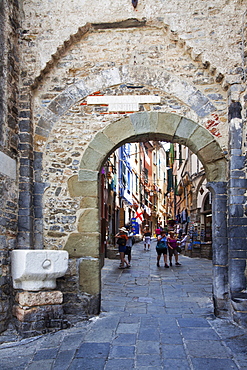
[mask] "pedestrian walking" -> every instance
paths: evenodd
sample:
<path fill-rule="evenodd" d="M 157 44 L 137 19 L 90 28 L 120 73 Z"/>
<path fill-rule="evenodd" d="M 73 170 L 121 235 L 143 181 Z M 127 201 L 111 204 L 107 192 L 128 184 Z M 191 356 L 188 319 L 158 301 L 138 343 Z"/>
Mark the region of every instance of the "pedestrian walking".
<path fill-rule="evenodd" d="M 155 230 L 156 237 L 161 234 L 161 229 L 159 225 Z"/>
<path fill-rule="evenodd" d="M 170 246 L 169 251 L 169 256 L 170 266 L 172 266 L 172 258 L 173 254 L 175 258 L 175 264 L 176 266 L 180 266 L 181 265 L 178 261 L 178 255 L 177 244 L 177 240 L 173 231 L 171 231 L 168 237 L 168 242 Z"/>
<path fill-rule="evenodd" d="M 131 259 L 131 255 L 133 243 L 133 239 L 134 233 L 128 228 L 130 227 L 126 227 L 128 235 L 127 233 L 127 236 L 128 238 L 126 242 L 126 248 L 125 255 L 129 256 L 128 257 L 128 262 L 130 268 Z"/>
<path fill-rule="evenodd" d="M 164 231 L 163 230 L 159 236 L 158 234 L 157 241 L 156 249 L 157 255 L 157 267 L 160 267 L 160 262 L 161 256 L 163 253 L 164 261 L 164 266 L 165 268 L 169 268 L 168 264 L 167 263 L 167 259 L 168 247 L 169 247 L 167 239 Z"/>
<path fill-rule="evenodd" d="M 182 238 L 180 242 L 180 246 L 183 251 L 185 248 L 188 236 L 186 233 L 183 233 L 182 236 Z"/>
<path fill-rule="evenodd" d="M 126 263 L 126 267 L 130 267 L 128 263 L 125 258 L 126 244 L 128 239 L 127 232 L 126 228 L 125 227 L 121 227 L 123 228 L 120 228 L 118 233 L 115 236 L 116 239 L 117 237 L 117 242 L 119 250 L 120 256 L 120 264 L 119 268 L 124 269 Z"/>
<path fill-rule="evenodd" d="M 148 230 L 148 227 L 144 233 L 144 250 L 146 250 L 150 251 L 151 235 L 151 233 L 149 229 Z"/>

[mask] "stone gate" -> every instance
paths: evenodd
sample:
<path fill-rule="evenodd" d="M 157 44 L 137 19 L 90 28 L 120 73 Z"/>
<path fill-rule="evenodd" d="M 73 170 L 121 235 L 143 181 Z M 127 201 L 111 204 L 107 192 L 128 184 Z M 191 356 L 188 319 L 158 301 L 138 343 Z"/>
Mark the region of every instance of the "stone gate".
<path fill-rule="evenodd" d="M 7 124 L 2 124 L 3 132 L 18 131 L 18 151 L 6 140 L 2 142 L 2 151 L 8 156 L 7 165 L 13 160 L 19 163 L 17 177 L 11 177 L 2 167 L 3 184 L 11 181 L 12 191 L 19 200 L 18 210 L 12 205 L 12 211 L 18 219 L 18 230 L 10 236 L 10 226 L 6 225 L 1 230 L 3 257 L 12 249 L 45 249 L 68 250 L 70 259 L 69 268 L 64 278 L 58 280 L 58 287 L 63 293 L 64 300 L 61 306 L 66 318 L 73 322 L 85 316 L 98 313 L 100 308 L 100 274 L 102 259 L 99 244 L 99 196 L 98 181 L 100 169 L 108 155 L 125 142 L 160 140 L 175 142 L 188 146 L 199 158 L 204 166 L 209 188 L 213 195 L 213 294 L 216 315 L 231 317 L 241 323 L 246 323 L 245 277 L 246 257 L 246 183 L 245 153 L 246 133 L 246 88 L 245 61 L 246 37 L 245 10 L 241 1 L 234 0 L 223 5 L 221 1 L 205 5 L 203 1 L 196 1 L 191 9 L 185 1 L 158 2 L 142 1 L 135 10 L 130 1 L 106 1 L 100 9 L 97 1 L 91 1 L 92 10 L 80 14 L 81 6 L 78 2 L 69 5 L 63 1 L 64 7 L 58 15 L 57 4 L 24 2 L 13 1 L 3 5 L 1 22 L 4 38 L 3 46 L 12 56 L 11 63 L 3 63 L 7 76 L 14 70 L 13 79 L 21 81 L 12 86 L 6 78 L 9 93 L 0 101 L 6 106 L 13 98 L 10 92 L 15 91 L 16 100 L 11 112 L 19 114 L 15 121 L 6 112 Z M 6 277 L 2 285 L 12 289 L 8 262 L 3 261 Z M 116 104 L 114 110 L 109 104 L 91 103 L 90 98 L 99 96 Z M 118 104 L 128 96 L 137 102 L 137 108 L 129 104 L 125 109 Z M 10 195 L 5 185 L 4 192 L 6 213 L 10 205 L 7 200 Z M 8 322 L 11 318 L 12 301 L 8 300 Z M 14 50 L 8 46 L 12 36 Z M 22 58 L 13 58 L 14 52 Z M 10 14 L 15 22 L 9 23 Z M 7 325 L 3 317 L 3 329 Z M 159 97 L 158 102 L 150 97 Z"/>

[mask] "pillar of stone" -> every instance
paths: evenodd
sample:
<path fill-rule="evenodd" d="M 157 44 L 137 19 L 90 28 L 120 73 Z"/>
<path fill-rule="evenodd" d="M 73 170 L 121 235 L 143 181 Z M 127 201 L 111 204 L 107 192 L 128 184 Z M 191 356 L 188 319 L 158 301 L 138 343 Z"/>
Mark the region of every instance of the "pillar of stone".
<path fill-rule="evenodd" d="M 246 246 L 247 224 L 247 218 L 244 212 L 244 205 L 247 200 L 246 195 L 247 182 L 245 170 L 246 157 L 242 152 L 243 128 L 243 122 L 241 113 L 242 107 L 239 101 L 233 101 L 229 107 L 230 135 L 230 159 L 229 206 L 229 272 L 230 286 L 231 292 L 237 292 L 246 288 L 246 279 L 244 274 L 246 263 Z"/>
<path fill-rule="evenodd" d="M 212 258 L 213 268 L 213 294 L 215 313 L 217 316 L 224 317 L 229 317 L 229 303 L 228 280 L 228 250 L 227 227 L 227 182 L 210 182 L 206 185 L 212 193 L 212 213 L 213 217 L 212 224 L 212 244 L 213 254 Z"/>
<path fill-rule="evenodd" d="M 233 85 L 231 91 L 231 103 L 229 107 L 229 123 L 230 127 L 229 134 L 230 153 L 229 184 L 229 223 L 228 227 L 229 245 L 229 284 L 231 296 L 231 302 L 232 316 L 234 320 L 242 325 L 247 326 L 247 302 L 246 281 L 245 268 L 246 270 L 247 247 L 246 241 L 247 231 L 247 213 L 245 209 L 247 203 L 246 188 L 247 190 L 246 168 L 246 156 L 244 153 L 243 141 L 244 135 L 244 125 L 242 107 L 239 91 L 240 87 Z"/>

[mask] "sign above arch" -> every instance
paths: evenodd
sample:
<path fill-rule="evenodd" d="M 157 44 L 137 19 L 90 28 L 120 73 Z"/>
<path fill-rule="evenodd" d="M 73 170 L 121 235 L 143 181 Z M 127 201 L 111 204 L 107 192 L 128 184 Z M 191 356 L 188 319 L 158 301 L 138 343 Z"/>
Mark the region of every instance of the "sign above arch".
<path fill-rule="evenodd" d="M 151 86 L 164 92 L 178 99 L 192 111 L 193 111 L 200 120 L 218 111 L 212 101 L 199 90 L 187 82 L 176 76 L 159 69 L 140 66 L 127 66 L 116 67 L 99 72 L 88 76 L 67 87 L 51 101 L 43 113 L 39 120 L 35 130 L 36 138 L 40 142 L 45 142 L 49 136 L 50 132 L 53 127 L 70 108 L 79 101 L 96 92 L 109 87 L 124 84 L 133 84 Z"/>

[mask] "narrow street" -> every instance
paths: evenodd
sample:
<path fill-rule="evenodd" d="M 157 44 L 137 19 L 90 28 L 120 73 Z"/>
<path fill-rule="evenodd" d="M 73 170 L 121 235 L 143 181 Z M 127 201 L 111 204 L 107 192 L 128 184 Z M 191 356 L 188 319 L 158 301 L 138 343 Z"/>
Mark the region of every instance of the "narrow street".
<path fill-rule="evenodd" d="M 13 343 L 5 343 L 0 346 L 1 370 L 13 369 L 42 370 L 54 369 L 59 370 L 68 369 L 72 370 L 79 369 L 105 370 L 126 369 L 168 369 L 172 370 L 247 369 L 247 340 L 246 331 L 227 321 L 215 318 L 213 314 L 213 304 L 211 299 L 212 283 L 212 262 L 205 259 L 196 259 L 180 256 L 181 266 L 175 266 L 165 269 L 163 262 L 158 269 L 156 262 L 155 241 L 151 243 L 151 251 L 143 251 L 143 242 L 133 245 L 131 268 L 122 270 L 118 268 L 119 260 L 106 260 L 102 276 L 102 313 L 88 322 L 83 322 L 70 329 L 36 338 L 31 338 Z"/>

